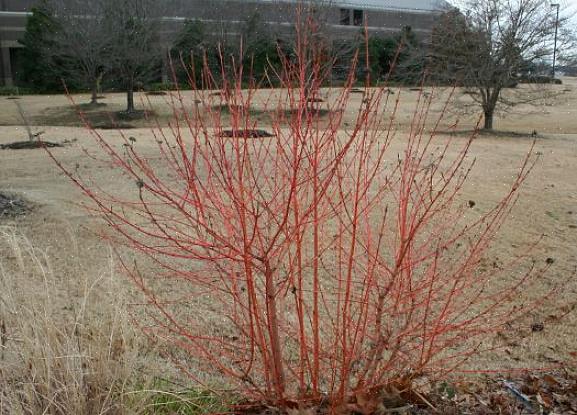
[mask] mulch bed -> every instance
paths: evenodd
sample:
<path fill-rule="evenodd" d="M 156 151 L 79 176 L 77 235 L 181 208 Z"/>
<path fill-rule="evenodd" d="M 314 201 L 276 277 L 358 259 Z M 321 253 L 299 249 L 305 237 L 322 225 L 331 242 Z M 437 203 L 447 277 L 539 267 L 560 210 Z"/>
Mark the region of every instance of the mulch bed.
<path fill-rule="evenodd" d="M 6 144 L 0 144 L 0 149 L 22 150 L 33 149 L 48 148 L 63 147 L 63 144 L 46 141 L 38 141 L 36 140 L 32 141 L 26 140 L 28 141 L 22 141 L 14 142 Z"/>
<path fill-rule="evenodd" d="M 31 210 L 28 203 L 22 199 L 16 196 L 6 194 L 0 192 L 0 219 L 8 217 L 8 218 L 12 218 L 23 215 Z"/>
<path fill-rule="evenodd" d="M 118 111 L 112 114 L 108 113 L 109 118 L 112 115 L 114 121 L 118 123 L 118 124 L 122 124 L 122 122 L 126 122 L 144 120 L 152 118 L 153 120 L 156 114 L 153 110 L 145 110 L 123 111 Z"/>
<path fill-rule="evenodd" d="M 240 138 L 259 138 L 272 137 L 275 135 L 265 130 L 253 129 L 247 130 L 249 129 L 244 129 L 240 130 L 223 130 L 219 136 L 229 138 L 235 137 Z"/>
<path fill-rule="evenodd" d="M 119 123 L 115 123 L 113 124 L 105 124 L 95 125 L 92 127 L 96 129 L 109 130 L 118 130 L 131 129 L 135 129 L 136 127 L 135 126 L 131 124 Z"/>

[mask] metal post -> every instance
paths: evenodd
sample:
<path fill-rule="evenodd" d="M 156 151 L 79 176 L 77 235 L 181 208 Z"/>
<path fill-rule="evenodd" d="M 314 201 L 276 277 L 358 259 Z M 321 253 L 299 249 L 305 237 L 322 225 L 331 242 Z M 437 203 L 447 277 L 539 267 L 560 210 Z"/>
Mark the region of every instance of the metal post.
<path fill-rule="evenodd" d="M 551 7 L 556 7 L 556 13 L 555 30 L 554 49 L 553 62 L 552 71 L 552 75 L 553 79 L 555 79 L 556 73 L 556 68 L 557 46 L 558 32 L 559 20 L 559 16 L 560 4 L 558 3 L 554 3 L 556 4 L 551 4 Z"/>

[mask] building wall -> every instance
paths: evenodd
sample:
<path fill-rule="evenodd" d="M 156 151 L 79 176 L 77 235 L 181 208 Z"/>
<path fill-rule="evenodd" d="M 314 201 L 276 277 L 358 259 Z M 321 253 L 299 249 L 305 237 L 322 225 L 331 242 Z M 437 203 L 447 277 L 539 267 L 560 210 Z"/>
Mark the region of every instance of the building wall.
<path fill-rule="evenodd" d="M 281 0 L 264 2 L 240 0 L 164 0 L 161 4 L 162 8 L 159 12 L 169 17 L 164 18 L 162 32 L 167 47 L 186 19 L 197 19 L 206 22 L 209 29 L 215 34 L 223 33 L 232 34 L 239 31 L 246 20 L 257 14 L 260 21 L 264 23 L 280 37 L 291 35 L 297 11 L 295 5 Z M 366 21 L 370 34 L 386 36 L 396 32 L 407 26 L 411 26 L 415 34 L 423 39 L 428 37 L 438 15 L 429 11 L 388 10 L 384 11 L 372 9 L 362 11 L 362 20 L 354 19 L 356 9 L 347 7 L 350 16 L 348 25 L 342 24 L 343 12 L 340 7 L 321 6 L 315 11 L 326 24 L 326 29 L 334 39 L 355 37 L 361 32 Z M 10 49 L 20 47 L 18 40 L 23 36 L 26 24 L 27 14 L 38 0 L 0 0 L 0 81 L 5 85 L 12 85 L 12 65 L 10 59 Z"/>
<path fill-rule="evenodd" d="M 25 30 L 27 15 L 23 12 L 5 11 L 11 2 L 19 3 L 13 0 L 3 0 L 0 4 L 0 85 L 13 86 L 13 66 L 10 58 L 12 49 L 21 47 L 18 41 L 23 35 Z"/>
<path fill-rule="evenodd" d="M 5 74 L 6 68 L 10 68 L 10 62 L 5 62 L 6 59 L 3 55 L 5 54 L 4 49 L 3 47 L 1 50 L 0 48 L 0 85 L 4 85 L 11 86 L 12 82 L 12 78 L 11 74 Z M 6 75 L 11 75 L 9 76 Z"/>
<path fill-rule="evenodd" d="M 37 0 L 0 0 L 0 10 L 17 12 L 28 11 L 32 8 L 35 3 L 37 3 Z"/>
<path fill-rule="evenodd" d="M 276 2 L 260 2 L 237 0 L 213 1 L 208 8 L 205 0 L 171 0 L 171 6 L 166 8 L 175 11 L 182 17 L 209 21 L 215 23 L 226 22 L 225 26 L 230 27 L 230 22 L 239 22 L 244 21 L 257 13 L 261 21 L 273 24 L 289 25 L 295 21 L 296 9 L 294 4 L 280 1 Z M 366 19 L 370 32 L 388 32 L 397 31 L 406 26 L 411 26 L 415 32 L 425 36 L 430 32 L 439 14 L 425 11 L 392 10 L 388 11 L 368 10 L 363 10 L 363 23 Z M 321 7 L 317 11 L 322 20 L 326 21 L 336 34 L 346 37 L 353 33 L 358 33 L 362 24 L 355 26 L 353 20 L 354 8 L 347 7 L 351 14 L 350 25 L 346 26 L 340 24 L 341 18 L 341 7 Z"/>

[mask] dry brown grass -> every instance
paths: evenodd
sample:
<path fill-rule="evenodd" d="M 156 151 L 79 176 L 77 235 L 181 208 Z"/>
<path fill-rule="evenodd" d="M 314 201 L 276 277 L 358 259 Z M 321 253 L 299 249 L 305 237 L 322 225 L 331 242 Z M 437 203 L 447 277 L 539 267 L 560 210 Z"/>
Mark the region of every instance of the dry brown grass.
<path fill-rule="evenodd" d="M 59 282 L 46 253 L 34 247 L 30 241 L 13 227 L 0 227 L 0 414 L 124 414 L 128 405 L 134 405 L 138 395 L 124 393 L 133 386 L 133 382 L 141 366 L 141 340 L 133 327 L 125 310 L 127 292 L 114 277 L 114 266 L 111 259 L 109 268 L 92 278 L 78 274 L 76 283 L 82 285 L 83 296 L 64 303 L 61 297 L 67 296 L 66 287 Z"/>

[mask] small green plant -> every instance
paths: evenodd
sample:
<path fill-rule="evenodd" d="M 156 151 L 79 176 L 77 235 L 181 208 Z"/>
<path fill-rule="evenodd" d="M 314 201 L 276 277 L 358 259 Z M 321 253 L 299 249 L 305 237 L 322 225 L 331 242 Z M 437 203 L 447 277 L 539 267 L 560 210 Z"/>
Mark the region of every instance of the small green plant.
<path fill-rule="evenodd" d="M 147 415 L 196 415 L 220 413 L 226 413 L 229 409 L 229 405 L 233 402 L 226 403 L 222 397 L 210 391 L 194 388 L 176 388 L 174 383 L 161 379 L 157 379 L 153 384 L 153 389 L 142 391 L 149 395 L 144 413 Z"/>
<path fill-rule="evenodd" d="M 450 400 L 452 400 L 456 395 L 456 389 L 454 385 L 448 382 L 443 382 L 439 385 L 438 390 L 439 394 L 446 397 Z"/>
<path fill-rule="evenodd" d="M 545 214 L 549 217 L 555 220 L 559 220 L 559 218 L 555 213 L 550 211 L 546 211 Z"/>

